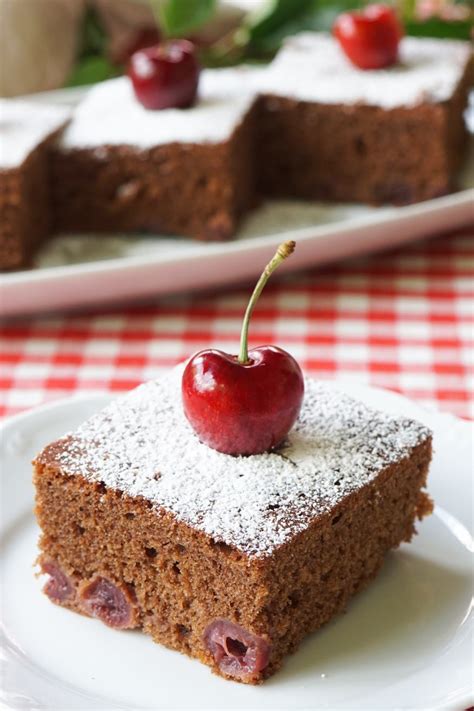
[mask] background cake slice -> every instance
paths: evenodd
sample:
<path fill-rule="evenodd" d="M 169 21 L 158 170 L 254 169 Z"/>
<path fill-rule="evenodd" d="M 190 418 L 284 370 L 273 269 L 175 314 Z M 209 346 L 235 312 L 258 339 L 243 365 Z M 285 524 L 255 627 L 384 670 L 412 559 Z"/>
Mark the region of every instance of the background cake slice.
<path fill-rule="evenodd" d="M 49 161 L 49 150 L 52 139 L 67 120 L 68 111 L 62 108 L 45 106 L 35 103 L 18 100 L 0 100 L 0 269 L 16 269 L 31 265 L 35 249 L 49 234 L 51 226 L 50 203 L 51 181 Z"/>
<path fill-rule="evenodd" d="M 467 132 L 463 116 L 467 103 L 467 93 L 473 82 L 473 67 L 470 45 L 466 42 L 407 37 L 401 42 L 399 63 L 385 70 L 362 70 L 352 65 L 334 38 L 322 33 L 303 33 L 289 39 L 265 74 L 261 76 L 262 105 L 259 146 L 260 188 L 264 194 L 328 200 L 374 203 L 409 203 L 439 196 L 456 189 L 457 172 L 464 157 Z"/>
<path fill-rule="evenodd" d="M 254 136 L 255 124 L 254 110 L 255 96 L 251 89 L 253 71 L 242 68 L 229 70 L 209 70 L 202 73 L 197 102 L 192 108 L 151 111 L 143 108 L 134 95 L 131 83 L 127 77 L 105 82 L 93 88 L 76 112 L 73 120 L 61 139 L 53 157 L 55 226 L 60 231 L 124 232 L 139 231 L 188 235 L 205 240 L 221 240 L 233 236 L 240 216 L 255 202 Z"/>
<path fill-rule="evenodd" d="M 376 412 L 323 384 L 308 380 L 300 418 L 280 451 L 247 457 L 234 457 L 217 452 L 200 443 L 184 417 L 180 399 L 180 369 L 161 380 L 145 384 L 111 404 L 72 433 L 46 447 L 35 461 L 36 512 L 42 531 L 40 565 L 49 578 L 44 591 L 56 602 L 120 628 L 142 627 L 154 640 L 201 660 L 223 676 L 254 684 L 271 675 L 303 638 L 345 608 L 350 598 L 376 575 L 388 550 L 412 538 L 416 518 L 427 514 L 432 506 L 424 490 L 431 454 L 431 433 L 417 422 Z"/>

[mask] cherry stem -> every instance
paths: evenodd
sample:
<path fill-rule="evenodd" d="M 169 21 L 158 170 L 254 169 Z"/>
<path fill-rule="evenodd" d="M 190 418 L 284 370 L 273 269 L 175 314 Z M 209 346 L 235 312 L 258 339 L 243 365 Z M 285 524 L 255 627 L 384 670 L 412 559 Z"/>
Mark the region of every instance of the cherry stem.
<path fill-rule="evenodd" d="M 167 28 L 167 23 L 162 11 L 161 4 L 155 0 L 151 0 L 149 2 L 155 23 L 156 27 L 161 35 L 164 35 L 167 40 L 169 35 Z"/>
<path fill-rule="evenodd" d="M 250 319 L 254 308 L 270 276 L 284 260 L 292 254 L 295 248 L 295 241 L 287 241 L 279 246 L 273 258 L 266 266 L 258 281 L 250 298 L 244 317 L 242 326 L 238 362 L 243 365 L 249 363 L 248 350 L 248 332 Z"/>

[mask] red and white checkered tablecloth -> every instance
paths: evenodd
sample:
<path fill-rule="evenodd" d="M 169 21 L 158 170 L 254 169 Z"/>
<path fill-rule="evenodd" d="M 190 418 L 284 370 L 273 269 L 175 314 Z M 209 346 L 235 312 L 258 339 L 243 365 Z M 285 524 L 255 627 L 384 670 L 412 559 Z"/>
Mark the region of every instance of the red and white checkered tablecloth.
<path fill-rule="evenodd" d="M 282 278 L 274 277 L 264 292 L 252 320 L 250 338 L 252 346 L 272 342 L 292 352 L 305 370 L 318 377 L 343 379 L 394 389 L 430 408 L 437 408 L 465 418 L 474 418 L 473 362 L 474 346 L 474 229 L 422 242 L 393 252 L 378 254 Z M 133 306 L 87 314 L 27 319 L 6 323 L 0 328 L 1 342 L 0 415 L 8 415 L 72 393 L 124 392 L 185 358 L 196 350 L 211 346 L 237 353 L 241 320 L 252 284 L 242 287 L 207 294 L 170 297 L 145 306 Z"/>

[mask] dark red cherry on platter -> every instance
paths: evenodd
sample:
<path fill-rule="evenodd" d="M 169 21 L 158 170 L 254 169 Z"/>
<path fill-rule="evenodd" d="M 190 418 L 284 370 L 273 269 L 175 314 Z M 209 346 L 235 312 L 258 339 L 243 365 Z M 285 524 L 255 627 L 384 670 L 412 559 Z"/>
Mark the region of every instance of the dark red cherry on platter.
<path fill-rule="evenodd" d="M 192 43 L 186 40 L 169 40 L 155 46 L 139 50 L 132 55 L 128 69 L 128 75 L 132 83 L 136 98 L 146 109 L 157 110 L 172 108 L 188 108 L 195 102 L 199 83 L 200 68 L 195 47 Z"/>
<path fill-rule="evenodd" d="M 194 355 L 187 363 L 182 377 L 182 398 L 185 415 L 202 443 L 218 451 L 232 455 L 251 455 L 271 451 L 282 443 L 298 417 L 304 396 L 304 381 L 301 369 L 295 359 L 287 352 L 273 345 L 263 345 L 249 351 L 247 346 L 249 321 L 254 307 L 270 275 L 277 267 L 294 249 L 294 242 L 288 242 L 280 246 L 274 257 L 265 269 L 256 286 L 251 298 L 243 321 L 240 351 L 238 356 L 214 349 L 204 350 Z"/>
<path fill-rule="evenodd" d="M 394 9 L 390 6 L 379 4 L 367 5 L 362 11 L 345 12 L 338 16 L 333 27 L 333 33 L 347 56 L 353 64 L 362 69 L 381 69 L 397 63 L 398 57 L 399 44 L 403 34 L 403 28 Z"/>

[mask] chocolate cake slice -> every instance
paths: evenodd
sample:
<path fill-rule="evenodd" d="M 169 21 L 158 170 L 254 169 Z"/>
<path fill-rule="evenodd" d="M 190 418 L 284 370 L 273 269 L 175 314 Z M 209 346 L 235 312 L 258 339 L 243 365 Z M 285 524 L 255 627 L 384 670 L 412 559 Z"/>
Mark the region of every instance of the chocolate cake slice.
<path fill-rule="evenodd" d="M 473 82 L 472 52 L 467 42 L 406 37 L 401 43 L 399 64 L 384 70 L 361 70 L 351 64 L 335 39 L 323 33 L 303 33 L 289 39 L 267 71 L 261 75 L 260 89 L 263 95 L 260 115 L 259 142 L 260 189 L 265 195 L 370 203 L 410 203 L 440 196 L 455 189 L 457 173 L 464 156 L 467 133 L 463 113 L 467 105 L 467 93 Z"/>
<path fill-rule="evenodd" d="M 197 104 L 187 109 L 146 110 L 136 99 L 129 79 L 125 77 L 102 83 L 94 88 L 79 107 L 71 123 L 58 144 L 53 161 L 55 228 L 60 231 L 113 232 L 142 231 L 187 235 L 206 240 L 222 240 L 234 235 L 240 216 L 256 202 L 254 169 L 255 93 L 250 90 L 252 70 L 240 68 L 228 70 L 209 70 L 202 73 Z"/>
<path fill-rule="evenodd" d="M 376 575 L 388 551 L 414 536 L 416 520 L 431 512 L 431 502 L 424 490 L 431 454 L 431 432 L 418 422 L 377 412 L 324 384 L 308 379 L 300 418 L 281 451 L 239 458 L 216 452 L 200 443 L 184 417 L 180 397 L 181 369 L 159 380 L 142 385 L 84 423 L 80 428 L 46 447 L 35 460 L 36 512 L 41 531 L 39 565 L 49 577 L 44 590 L 52 601 L 121 629 L 140 627 L 157 642 L 196 658 L 227 678 L 256 684 L 275 672 L 300 641 L 345 608 L 349 599 Z"/>
<path fill-rule="evenodd" d="M 49 147 L 54 136 L 66 121 L 69 112 L 63 108 L 46 106 L 35 103 L 18 100 L 0 100 L 0 269 L 5 270 L 30 266 L 36 248 L 49 234 L 51 225 L 50 212 L 50 193 L 51 185 L 48 158 Z"/>

